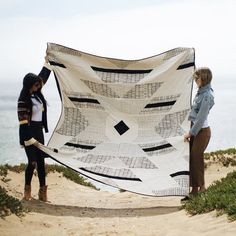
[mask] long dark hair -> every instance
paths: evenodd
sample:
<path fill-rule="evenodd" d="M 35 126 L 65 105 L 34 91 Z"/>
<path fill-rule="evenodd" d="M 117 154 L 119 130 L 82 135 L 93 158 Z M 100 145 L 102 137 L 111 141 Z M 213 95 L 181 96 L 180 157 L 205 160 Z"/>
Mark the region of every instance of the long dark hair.
<path fill-rule="evenodd" d="M 30 90 L 34 84 L 38 82 L 39 83 L 41 84 L 42 83 L 42 79 L 38 76 L 32 73 L 27 73 L 29 74 L 26 74 L 23 80 L 23 87 L 20 93 L 20 95 L 18 101 L 23 101 L 27 103 L 31 113 L 32 111 L 32 104 L 33 106 L 31 99 L 31 95 Z M 44 109 L 46 109 L 47 105 L 47 103 L 41 91 L 41 87 L 34 93 L 36 98 L 39 102 L 41 100 L 44 106 Z M 37 99 L 38 96 L 39 99 Z"/>
<path fill-rule="evenodd" d="M 36 98 L 38 101 L 37 96 L 42 102 L 45 110 L 47 107 L 47 102 L 44 96 L 44 94 L 43 96 L 41 89 L 42 91 L 42 86 L 38 89 L 39 90 L 34 93 L 36 96 Z"/>

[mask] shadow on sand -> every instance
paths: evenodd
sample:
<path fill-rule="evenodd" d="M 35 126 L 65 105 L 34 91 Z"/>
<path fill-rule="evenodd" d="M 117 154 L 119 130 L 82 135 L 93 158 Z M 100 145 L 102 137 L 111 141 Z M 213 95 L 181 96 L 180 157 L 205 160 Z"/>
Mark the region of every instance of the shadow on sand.
<path fill-rule="evenodd" d="M 149 216 L 162 215 L 171 213 L 176 212 L 180 210 L 180 206 L 162 206 L 146 208 L 102 208 L 86 207 L 59 205 L 49 203 L 45 203 L 37 200 L 33 200 L 29 201 L 22 201 L 23 206 L 31 212 L 35 212 L 49 215 L 58 216 L 63 216 L 86 217 L 94 218 L 98 217 L 100 218 L 121 217 L 136 217 Z"/>

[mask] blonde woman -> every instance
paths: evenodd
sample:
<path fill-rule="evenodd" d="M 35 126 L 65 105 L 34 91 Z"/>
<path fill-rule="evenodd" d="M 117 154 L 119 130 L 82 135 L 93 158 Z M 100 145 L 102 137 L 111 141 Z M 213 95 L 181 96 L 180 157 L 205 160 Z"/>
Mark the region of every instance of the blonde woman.
<path fill-rule="evenodd" d="M 210 69 L 206 67 L 203 67 L 198 69 L 194 72 L 193 77 L 198 88 L 198 90 L 193 102 L 193 103 L 188 119 L 191 123 L 191 127 L 188 133 L 184 135 L 184 142 L 190 142 L 190 186 L 192 187 L 190 195 L 195 195 L 199 192 L 205 191 L 204 166 L 204 152 L 207 147 L 210 140 L 211 134 L 211 130 L 208 121 L 208 116 L 210 111 L 214 104 L 214 95 L 211 86 L 212 77 L 212 73 Z"/>

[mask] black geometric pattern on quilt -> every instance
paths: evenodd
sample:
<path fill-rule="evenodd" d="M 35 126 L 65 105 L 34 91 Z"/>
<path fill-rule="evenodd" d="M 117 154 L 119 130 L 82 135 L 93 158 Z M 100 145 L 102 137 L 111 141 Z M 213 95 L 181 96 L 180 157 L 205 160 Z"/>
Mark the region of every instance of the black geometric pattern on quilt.
<path fill-rule="evenodd" d="M 100 68 L 92 66 L 91 67 L 95 72 L 101 79 L 103 82 L 108 83 L 136 83 L 140 81 L 141 80 L 153 70 L 149 69 L 151 70 L 135 70 L 117 69 L 112 69 Z"/>
<path fill-rule="evenodd" d="M 127 92 L 123 97 L 123 98 L 134 99 L 142 99 L 151 97 L 159 88 L 162 84 L 162 82 L 158 82 L 154 83 L 149 83 L 142 85 L 135 85 L 134 88 Z"/>
<path fill-rule="evenodd" d="M 66 106 L 64 113 L 64 117 L 65 115 L 64 121 L 61 126 L 56 132 L 63 135 L 68 136 L 75 136 L 77 135 L 84 130 L 89 125 L 88 122 L 78 109 L 74 108 L 67 108 Z"/>
<path fill-rule="evenodd" d="M 123 121 L 122 119 L 119 123 L 114 126 L 114 127 L 119 134 L 121 135 L 128 131 L 129 129 L 129 128 Z"/>
<path fill-rule="evenodd" d="M 96 166 L 92 167 L 80 168 L 81 170 L 92 173 L 93 174 L 98 175 L 109 178 L 124 180 L 137 181 L 143 182 L 142 181 L 142 180 L 138 178 L 137 177 L 130 169 L 126 169 L 122 168 L 123 169 L 117 169 L 101 166 Z"/>
<path fill-rule="evenodd" d="M 182 124 L 186 117 L 189 111 L 189 109 L 187 109 L 182 111 L 173 113 L 171 114 L 165 115 L 161 122 L 155 128 L 156 132 L 162 137 L 165 138 L 178 136 L 183 135 L 184 131 L 183 130 L 180 126 Z"/>
<path fill-rule="evenodd" d="M 119 157 L 120 161 L 121 159 L 123 163 L 130 168 L 135 168 L 152 169 L 157 169 L 157 168 L 150 160 L 145 157 Z"/>

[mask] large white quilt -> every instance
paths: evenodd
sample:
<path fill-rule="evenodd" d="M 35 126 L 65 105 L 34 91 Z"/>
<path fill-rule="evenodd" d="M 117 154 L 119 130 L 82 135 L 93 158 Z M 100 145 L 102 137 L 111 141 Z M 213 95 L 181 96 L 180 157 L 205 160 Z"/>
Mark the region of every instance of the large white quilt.
<path fill-rule="evenodd" d="M 108 185 L 133 192 L 152 196 L 185 195 L 189 193 L 189 145 L 183 142 L 183 134 L 189 130 L 189 123 L 187 119 L 191 104 L 192 76 L 194 68 L 194 48 L 177 48 L 152 57 L 138 60 L 124 60 L 95 56 L 56 44 L 48 43 L 47 53 L 54 72 L 62 102 L 62 114 L 47 146 L 39 147 L 57 161 L 88 177 Z"/>

